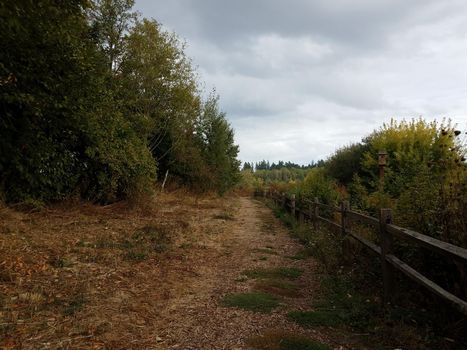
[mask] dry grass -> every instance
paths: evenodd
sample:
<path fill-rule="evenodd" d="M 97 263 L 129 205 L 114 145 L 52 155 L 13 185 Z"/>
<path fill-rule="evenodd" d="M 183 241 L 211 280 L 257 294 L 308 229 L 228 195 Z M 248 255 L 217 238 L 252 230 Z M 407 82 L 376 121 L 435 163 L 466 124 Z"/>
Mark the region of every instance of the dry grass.
<path fill-rule="evenodd" d="M 263 280 L 260 280 L 255 283 L 254 288 L 257 290 L 268 293 L 285 297 L 289 297 L 296 298 L 301 296 L 300 287 L 296 284 L 286 281 L 278 279 L 267 279 Z"/>
<path fill-rule="evenodd" d="M 173 292 L 173 279 L 183 280 L 195 276 L 186 266 L 195 266 L 196 253 L 190 258 L 185 254 L 186 248 L 196 251 L 203 248 L 196 244 L 199 236 L 204 235 L 210 218 L 217 213 L 230 210 L 226 200 L 189 196 L 182 196 L 178 193 L 161 194 L 150 203 L 140 206 L 133 203 L 120 202 L 107 206 L 98 206 L 87 203 L 62 203 L 33 212 L 23 212 L 0 205 L 0 348 L 6 349 L 15 348 L 30 349 L 45 348 L 145 349 L 157 343 L 158 336 L 157 331 L 158 311 Z M 166 272 L 170 269 L 177 271 L 173 275 Z M 186 258 L 195 260 L 187 263 Z"/>

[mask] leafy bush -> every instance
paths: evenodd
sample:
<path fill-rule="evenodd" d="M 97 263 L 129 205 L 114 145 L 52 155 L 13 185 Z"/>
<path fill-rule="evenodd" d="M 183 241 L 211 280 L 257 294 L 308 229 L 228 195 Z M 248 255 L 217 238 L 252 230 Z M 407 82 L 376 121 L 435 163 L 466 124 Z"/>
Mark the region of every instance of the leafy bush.
<path fill-rule="evenodd" d="M 103 1 L 86 1 L 20 0 L 2 2 L 0 6 L 0 30 L 2 34 L 2 46 L 9 49 L 0 51 L 0 110 L 2 117 L 0 125 L 0 189 L 8 203 L 35 200 L 49 202 L 80 193 L 84 198 L 104 203 L 150 193 L 158 170 L 164 173 L 168 170 L 185 183 L 206 190 L 217 190 L 223 193 L 234 186 L 239 179 L 238 146 L 234 145 L 233 131 L 218 106 L 218 98 L 214 96 L 202 103 L 196 74 L 184 52 L 184 45 L 175 34 L 164 31 L 155 20 L 139 20 L 137 14 L 130 11 L 135 1 L 129 0 Z"/>

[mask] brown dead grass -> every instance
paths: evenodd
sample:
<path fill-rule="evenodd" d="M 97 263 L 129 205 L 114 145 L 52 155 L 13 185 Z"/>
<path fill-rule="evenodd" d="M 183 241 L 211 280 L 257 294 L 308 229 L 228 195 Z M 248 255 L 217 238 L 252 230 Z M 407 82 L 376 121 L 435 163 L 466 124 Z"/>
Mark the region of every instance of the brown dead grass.
<path fill-rule="evenodd" d="M 98 206 L 87 203 L 62 203 L 48 207 L 39 212 L 21 212 L 4 206 L 0 208 L 0 348 L 22 348 L 26 349 L 45 348 L 150 348 L 158 342 L 157 322 L 159 311 L 167 299 L 174 293 L 172 276 L 168 277 L 168 270 L 175 271 L 177 280 L 182 281 L 197 275 L 187 260 L 194 259 L 206 227 L 211 225 L 202 218 L 209 218 L 228 208 L 228 203 L 224 200 L 203 197 L 181 196 L 177 193 L 162 194 L 149 205 L 142 206 L 121 202 L 106 206 Z M 189 257 L 181 247 L 191 244 L 194 256 Z"/>
<path fill-rule="evenodd" d="M 309 329 L 302 329 L 287 318 L 289 310 L 304 310 L 308 308 L 317 288 L 316 263 L 311 259 L 292 261 L 286 257 L 296 255 L 302 248 L 265 206 L 248 198 L 232 197 L 196 196 L 180 191 L 161 194 L 151 202 L 141 206 L 121 202 L 106 206 L 70 202 L 48 207 L 38 212 L 22 212 L 6 207 L 0 208 L 0 348 L 13 349 L 248 349 L 247 339 L 271 327 L 306 336 L 330 344 L 333 334 Z M 221 300 L 226 294 L 250 292 L 262 288 L 276 295 L 283 294 L 283 303 L 268 315 L 223 306 Z M 289 285 L 267 284 L 242 278 L 244 270 L 281 268 L 287 266 L 301 269 L 305 273 L 293 282 L 300 288 L 299 292 Z M 268 260 L 259 260 L 257 250 L 267 247 L 278 254 L 268 254 Z M 235 220 L 212 219 L 228 212 Z M 268 232 L 261 230 L 265 219 L 268 223 Z"/>

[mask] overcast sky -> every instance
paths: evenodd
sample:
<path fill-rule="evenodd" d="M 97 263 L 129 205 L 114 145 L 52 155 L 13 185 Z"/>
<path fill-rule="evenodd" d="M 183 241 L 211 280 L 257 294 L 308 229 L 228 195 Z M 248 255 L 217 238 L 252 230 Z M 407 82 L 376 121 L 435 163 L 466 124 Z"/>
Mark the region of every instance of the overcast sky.
<path fill-rule="evenodd" d="M 175 32 L 188 43 L 186 52 L 196 66 L 207 91 L 215 87 L 220 97 L 220 103 L 234 129 L 242 161 L 287 160 L 303 164 L 329 156 L 338 147 L 357 141 L 392 118 L 399 119 L 422 116 L 427 119 L 449 117 L 463 130 L 467 129 L 467 0 L 461 0 L 168 0 L 136 0 L 136 9 L 145 17 L 157 19 L 167 29 Z"/>

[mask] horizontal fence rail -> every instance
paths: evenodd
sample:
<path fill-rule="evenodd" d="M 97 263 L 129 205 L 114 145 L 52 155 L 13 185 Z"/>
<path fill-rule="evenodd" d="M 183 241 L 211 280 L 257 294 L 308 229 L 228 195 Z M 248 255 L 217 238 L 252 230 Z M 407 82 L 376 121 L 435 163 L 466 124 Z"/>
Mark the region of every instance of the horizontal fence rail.
<path fill-rule="evenodd" d="M 328 228 L 345 236 L 351 237 L 374 253 L 380 256 L 383 280 L 384 298 L 385 302 L 391 302 L 393 297 L 395 288 L 394 270 L 398 270 L 410 279 L 450 303 L 463 314 L 467 316 L 467 302 L 456 296 L 429 279 L 406 263 L 395 256 L 393 250 L 393 240 L 395 236 L 445 256 L 463 264 L 467 263 L 467 249 L 451 244 L 393 224 L 391 209 L 380 209 L 379 219 L 351 210 L 347 202 L 343 202 L 340 207 L 320 203 L 316 197 L 314 201 L 305 200 L 300 203 L 296 201 L 295 195 L 290 196 L 276 191 L 255 192 L 255 195 L 272 199 L 276 205 L 280 206 L 288 211 L 301 222 L 311 222 L 315 229 L 319 228 L 320 223 L 324 223 Z M 351 230 L 352 222 L 356 222 L 367 225 L 378 230 L 379 245 L 374 243 L 359 235 Z M 341 214 L 340 224 L 319 214 L 321 210 L 328 212 Z"/>

